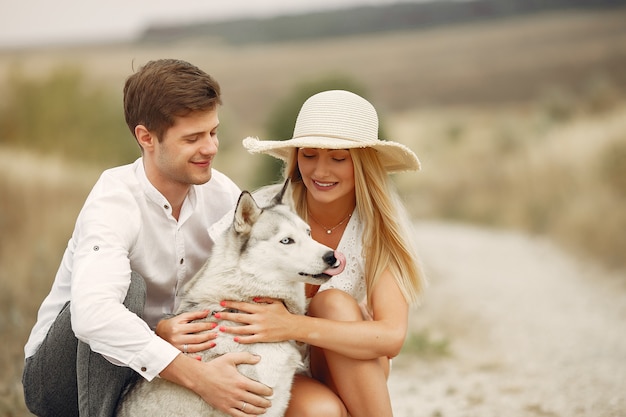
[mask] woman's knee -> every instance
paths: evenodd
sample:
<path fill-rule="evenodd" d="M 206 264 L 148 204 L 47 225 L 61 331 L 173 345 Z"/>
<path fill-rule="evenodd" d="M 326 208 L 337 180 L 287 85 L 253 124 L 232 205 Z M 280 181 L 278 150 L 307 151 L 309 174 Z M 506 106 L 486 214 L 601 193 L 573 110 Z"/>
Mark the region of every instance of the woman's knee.
<path fill-rule="evenodd" d="M 299 375 L 295 378 L 292 390 L 292 396 L 285 417 L 315 417 L 319 416 L 332 417 L 347 417 L 348 413 L 341 399 L 329 388 L 317 380 Z"/>
<path fill-rule="evenodd" d="M 346 321 L 357 321 L 363 318 L 360 307 L 355 299 L 350 295 L 342 290 L 334 289 L 329 289 L 317 293 L 312 299 L 308 309 L 308 314 L 315 317 L 326 318 L 331 318 L 335 320 Z"/>

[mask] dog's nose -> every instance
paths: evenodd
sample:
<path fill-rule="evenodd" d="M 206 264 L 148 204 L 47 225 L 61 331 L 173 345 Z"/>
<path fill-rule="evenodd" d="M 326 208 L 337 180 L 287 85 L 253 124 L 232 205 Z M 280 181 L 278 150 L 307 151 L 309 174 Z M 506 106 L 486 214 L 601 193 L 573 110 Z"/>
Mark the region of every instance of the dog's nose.
<path fill-rule="evenodd" d="M 330 276 L 339 275 L 344 269 L 346 264 L 346 260 L 345 255 L 338 251 L 330 251 L 324 254 L 323 259 L 329 267 L 324 273 Z"/>
<path fill-rule="evenodd" d="M 337 262 L 337 257 L 336 259 L 334 251 L 329 251 L 325 253 L 323 257 L 324 262 L 331 267 L 332 267 L 336 266 Z"/>

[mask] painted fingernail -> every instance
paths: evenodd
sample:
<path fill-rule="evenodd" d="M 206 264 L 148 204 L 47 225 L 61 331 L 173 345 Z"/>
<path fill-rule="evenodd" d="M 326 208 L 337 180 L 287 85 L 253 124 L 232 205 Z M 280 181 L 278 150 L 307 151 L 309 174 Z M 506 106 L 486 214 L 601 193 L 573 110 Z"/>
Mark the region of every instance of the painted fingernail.
<path fill-rule="evenodd" d="M 215 329 L 213 328 L 217 327 L 217 323 L 211 323 L 211 329 Z"/>
<path fill-rule="evenodd" d="M 234 337 L 234 339 L 232 339 L 236 342 L 239 342 L 239 338 L 238 337 Z"/>
<path fill-rule="evenodd" d="M 219 329 L 219 331 L 224 332 L 226 331 L 226 328 L 223 326 L 222 325 Z"/>
<path fill-rule="evenodd" d="M 219 313 L 215 313 L 214 316 L 216 319 L 220 319 L 221 318 L 221 314 Z"/>
<path fill-rule="evenodd" d="M 226 302 L 225 301 L 221 301 L 220 304 L 223 308 L 226 304 Z"/>
<path fill-rule="evenodd" d="M 260 302 L 258 301 L 262 298 L 258 297 L 254 297 L 253 300 L 255 302 Z"/>

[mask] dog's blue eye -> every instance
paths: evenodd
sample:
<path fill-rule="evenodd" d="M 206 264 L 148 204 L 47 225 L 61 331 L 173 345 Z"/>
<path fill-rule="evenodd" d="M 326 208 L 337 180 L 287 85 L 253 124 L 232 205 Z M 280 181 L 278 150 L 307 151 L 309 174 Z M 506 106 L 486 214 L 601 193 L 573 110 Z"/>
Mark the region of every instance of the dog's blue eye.
<path fill-rule="evenodd" d="M 283 238 L 280 242 L 283 244 L 291 244 L 295 242 L 292 238 Z"/>

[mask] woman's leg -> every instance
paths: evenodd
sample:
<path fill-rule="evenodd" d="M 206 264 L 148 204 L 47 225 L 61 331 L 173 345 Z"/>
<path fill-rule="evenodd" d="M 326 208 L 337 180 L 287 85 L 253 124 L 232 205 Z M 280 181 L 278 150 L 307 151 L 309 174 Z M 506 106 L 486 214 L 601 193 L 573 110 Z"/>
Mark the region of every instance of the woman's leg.
<path fill-rule="evenodd" d="M 314 377 L 329 387 L 339 395 L 352 417 L 363 417 L 367 416 L 386 417 L 392 416 L 392 409 L 387 384 L 389 365 L 387 358 L 382 358 L 370 360 L 360 360 L 347 357 L 332 351 L 311 347 L 311 369 Z M 356 301 L 347 293 L 337 290 L 327 290 L 318 293 L 311 302 L 308 314 L 317 317 L 343 321 L 357 321 L 364 320 L 361 311 Z"/>
<path fill-rule="evenodd" d="M 319 416 L 330 417 L 348 417 L 347 410 L 339 397 L 325 385 L 314 379 L 303 375 L 296 375 L 292 387 L 291 394 L 291 398 L 285 417 L 315 417 Z"/>

